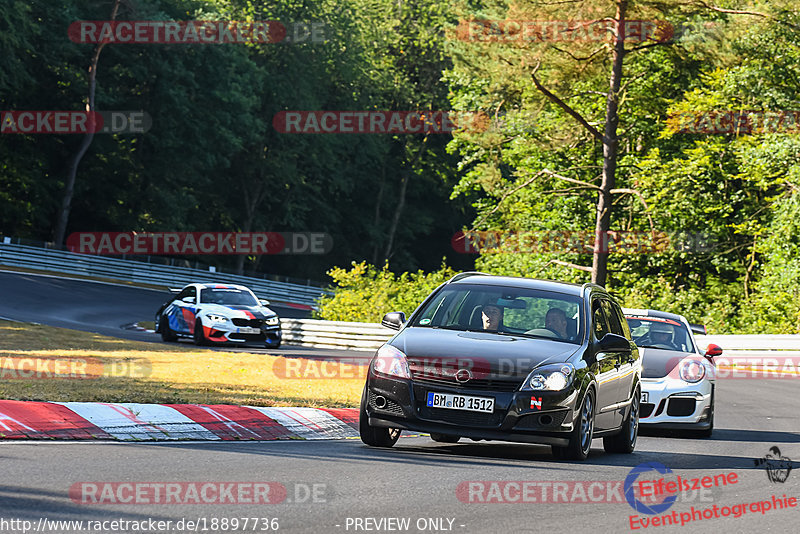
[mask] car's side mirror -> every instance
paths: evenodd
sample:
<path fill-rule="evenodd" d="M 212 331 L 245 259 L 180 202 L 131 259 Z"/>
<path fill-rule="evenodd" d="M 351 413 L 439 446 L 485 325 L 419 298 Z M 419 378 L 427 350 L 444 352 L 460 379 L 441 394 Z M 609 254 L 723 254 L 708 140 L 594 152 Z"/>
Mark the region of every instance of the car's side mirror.
<path fill-rule="evenodd" d="M 614 353 L 615 352 L 624 352 L 632 350 L 630 343 L 625 337 L 611 333 L 607 333 L 598 343 L 598 349 L 602 352 Z"/>
<path fill-rule="evenodd" d="M 712 357 L 721 356 L 723 352 L 722 348 L 718 345 L 712 343 L 707 346 L 704 355 L 707 357 Z"/>
<path fill-rule="evenodd" d="M 259 299 L 260 306 L 267 307 L 270 305 L 270 301 L 266 299 Z"/>
<path fill-rule="evenodd" d="M 182 302 L 189 304 L 194 304 L 195 302 L 195 297 L 189 296 L 187 296 L 182 298 Z"/>
<path fill-rule="evenodd" d="M 406 322 L 406 318 L 404 312 L 390 312 L 385 315 L 382 320 L 381 323 L 382 326 L 395 330 L 400 330 Z"/>

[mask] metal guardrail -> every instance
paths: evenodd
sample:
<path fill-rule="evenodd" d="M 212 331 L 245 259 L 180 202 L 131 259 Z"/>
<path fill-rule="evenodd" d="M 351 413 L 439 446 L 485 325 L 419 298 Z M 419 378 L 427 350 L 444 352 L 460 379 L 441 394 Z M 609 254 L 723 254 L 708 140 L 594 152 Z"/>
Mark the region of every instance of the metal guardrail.
<path fill-rule="evenodd" d="M 261 298 L 313 307 L 322 294 L 332 292 L 318 287 L 266 280 L 230 274 L 181 267 L 152 264 L 130 260 L 74 253 L 66 251 L 40 248 L 16 244 L 0 243 L 0 265 L 26 268 L 161 286 L 168 287 L 181 287 L 187 284 L 207 282 L 239 284 L 247 286 Z"/>
<path fill-rule="evenodd" d="M 709 335 L 705 336 L 696 336 L 699 347 L 704 348 L 710 343 L 715 343 L 723 349 L 723 357 L 738 358 L 767 358 L 771 357 L 790 358 L 800 358 L 800 335 Z"/>
<path fill-rule="evenodd" d="M 356 322 L 345 322 L 304 319 L 281 319 L 281 324 L 284 343 L 323 348 L 345 349 L 367 351 L 374 351 L 389 339 L 396 331 L 384 327 L 379 324 Z"/>
<path fill-rule="evenodd" d="M 345 322 L 299 319 L 281 319 L 284 343 L 323 348 L 329 348 L 374 351 L 389 339 L 396 332 L 377 323 Z M 765 356 L 800 357 L 800 335 L 710 335 L 696 337 L 698 344 L 703 350 L 710 342 L 722 346 L 724 356 L 739 357 L 761 357 Z"/>

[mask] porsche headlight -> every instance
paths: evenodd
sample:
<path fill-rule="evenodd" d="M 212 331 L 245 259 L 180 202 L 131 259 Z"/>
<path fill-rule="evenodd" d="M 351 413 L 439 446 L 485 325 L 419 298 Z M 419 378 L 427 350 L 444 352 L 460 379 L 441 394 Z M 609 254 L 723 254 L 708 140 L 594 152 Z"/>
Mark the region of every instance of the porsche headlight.
<path fill-rule="evenodd" d="M 569 386 L 574 377 L 574 367 L 570 364 L 564 363 L 541 366 L 530 373 L 521 387 L 521 391 L 560 391 Z"/>
<path fill-rule="evenodd" d="M 275 326 L 279 324 L 279 317 L 277 316 L 273 316 L 275 317 L 270 317 L 266 319 L 265 324 L 268 326 Z"/>
<path fill-rule="evenodd" d="M 686 360 L 680 364 L 680 370 L 679 374 L 681 379 L 690 383 L 696 383 L 702 380 L 706 374 L 706 369 L 702 362 L 695 360 Z"/>
<path fill-rule="evenodd" d="M 213 323 L 224 323 L 228 321 L 227 317 L 221 315 L 215 314 L 206 314 L 206 317 Z"/>

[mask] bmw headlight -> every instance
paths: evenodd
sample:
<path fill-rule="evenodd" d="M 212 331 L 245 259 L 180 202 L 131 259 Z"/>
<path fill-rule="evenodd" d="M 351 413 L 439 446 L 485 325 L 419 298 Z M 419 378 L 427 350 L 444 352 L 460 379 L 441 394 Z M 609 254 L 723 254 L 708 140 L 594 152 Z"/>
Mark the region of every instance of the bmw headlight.
<path fill-rule="evenodd" d="M 686 360 L 681 363 L 679 374 L 681 379 L 690 383 L 696 383 L 700 381 L 705 377 L 706 373 L 705 365 L 701 362 L 696 360 Z"/>
<path fill-rule="evenodd" d="M 407 360 L 404 353 L 391 345 L 385 344 L 379 348 L 375 358 L 372 363 L 372 368 L 374 372 L 399 378 L 410 379 L 410 373 Z"/>
<path fill-rule="evenodd" d="M 568 387 L 574 378 L 575 370 L 573 365 L 566 363 L 541 366 L 530 373 L 521 387 L 521 391 L 560 391 Z"/>
<path fill-rule="evenodd" d="M 215 314 L 206 314 L 206 318 L 207 318 L 213 323 L 224 323 L 228 321 L 227 317 L 221 315 Z"/>
<path fill-rule="evenodd" d="M 265 324 L 268 326 L 275 326 L 279 324 L 279 317 L 277 316 L 273 316 L 275 317 L 270 317 L 266 319 Z"/>

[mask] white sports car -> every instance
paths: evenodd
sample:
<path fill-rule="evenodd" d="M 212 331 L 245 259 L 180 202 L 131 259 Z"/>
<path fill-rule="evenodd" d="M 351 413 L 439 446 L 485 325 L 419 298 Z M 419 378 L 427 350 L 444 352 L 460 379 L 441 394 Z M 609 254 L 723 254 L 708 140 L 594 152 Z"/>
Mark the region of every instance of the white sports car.
<path fill-rule="evenodd" d="M 691 435 L 709 437 L 713 431 L 714 419 L 715 366 L 713 358 L 722 354 L 722 348 L 713 344 L 701 351 L 692 333 L 705 334 L 705 326 L 692 325 L 681 315 L 651 310 L 633 309 L 623 309 L 633 338 L 640 351 L 642 362 L 640 425 L 668 429 L 688 430 Z"/>
<path fill-rule="evenodd" d="M 155 316 L 155 331 L 160 333 L 163 341 L 175 341 L 179 337 L 193 338 L 196 344 L 263 342 L 269 348 L 278 348 L 281 343 L 282 332 L 278 315 L 266 306 L 270 303 L 264 300 L 260 300 L 246 287 L 238 285 L 210 284 L 196 284 L 187 285 L 174 296 L 160 307 Z"/>

